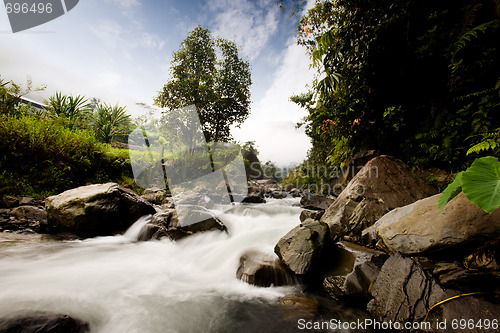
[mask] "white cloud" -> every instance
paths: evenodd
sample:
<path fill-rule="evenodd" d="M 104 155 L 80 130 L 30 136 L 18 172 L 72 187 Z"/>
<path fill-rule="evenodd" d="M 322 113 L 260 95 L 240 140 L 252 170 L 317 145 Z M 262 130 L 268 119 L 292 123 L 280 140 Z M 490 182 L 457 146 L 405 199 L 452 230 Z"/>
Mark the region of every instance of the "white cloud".
<path fill-rule="evenodd" d="M 137 21 L 132 21 L 127 28 L 113 20 L 106 20 L 101 22 L 97 25 L 91 27 L 91 31 L 102 41 L 106 48 L 122 50 L 125 54 L 127 50 L 138 48 L 144 48 L 154 50 L 161 50 L 166 43 L 156 34 L 144 31 L 141 24 Z"/>
<path fill-rule="evenodd" d="M 226 39 L 234 40 L 237 44 L 242 46 L 243 53 L 251 59 L 255 58 L 262 52 L 272 35 L 277 31 L 279 10 L 274 1 L 265 0 L 257 2 L 246 0 L 239 1 L 227 0 L 213 0 L 208 2 L 208 8 L 214 15 L 213 21 L 214 33 Z"/>
<path fill-rule="evenodd" d="M 235 138 L 240 141 L 255 141 L 260 152 L 261 161 L 273 160 L 280 165 L 287 165 L 293 162 L 302 162 L 311 146 L 310 140 L 306 135 L 303 128 L 296 129 L 295 125 L 306 115 L 306 111 L 289 100 L 290 96 L 307 91 L 306 85 L 314 79 L 314 71 L 309 69 L 309 60 L 305 48 L 296 44 L 294 38 L 289 40 L 287 48 L 283 51 L 281 64 L 274 74 L 271 85 L 265 93 L 263 98 L 253 106 L 250 118 L 238 129 L 233 130 Z"/>

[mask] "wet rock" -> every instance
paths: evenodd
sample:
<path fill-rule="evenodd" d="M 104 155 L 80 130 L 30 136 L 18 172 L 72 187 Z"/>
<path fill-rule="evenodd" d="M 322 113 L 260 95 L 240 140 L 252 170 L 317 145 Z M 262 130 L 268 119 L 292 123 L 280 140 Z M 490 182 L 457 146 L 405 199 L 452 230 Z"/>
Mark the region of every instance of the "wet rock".
<path fill-rule="evenodd" d="M 0 319 L 0 333 L 85 333 L 90 332 L 89 324 L 79 319 L 73 318 L 67 315 L 56 314 L 40 315 L 12 318 Z"/>
<path fill-rule="evenodd" d="M 296 283 L 296 279 L 286 268 L 275 255 L 261 252 L 257 250 L 247 250 L 241 255 L 238 269 L 236 273 L 237 278 L 247 283 L 254 285 L 263 287 L 289 285 Z"/>
<path fill-rule="evenodd" d="M 320 195 L 309 194 L 305 194 L 301 199 L 300 204 L 304 207 L 302 208 L 313 210 L 326 210 L 335 200 L 335 199 L 328 197 Z"/>
<path fill-rule="evenodd" d="M 434 194 L 435 190 L 412 172 L 403 162 L 388 156 L 379 156 L 369 161 L 358 173 L 330 207 L 325 212 L 320 221 L 328 224 L 331 236 L 335 239 L 340 239 L 347 235 L 360 239 L 362 231 L 370 226 L 392 209 L 404 206 Z"/>
<path fill-rule="evenodd" d="M 460 294 L 460 292 L 451 289 L 445 290 L 428 274 L 424 270 L 421 265 L 409 258 L 404 257 L 396 253 L 385 262 L 373 285 L 371 292 L 373 299 L 368 305 L 369 312 L 379 320 L 403 323 L 408 322 L 419 322 L 423 320 L 431 307 L 440 302 Z M 474 297 L 459 297 L 450 302 L 446 302 L 430 312 L 428 322 L 435 323 L 438 319 L 441 323 L 445 320 L 449 323 L 453 320 L 464 318 L 470 319 L 474 321 L 497 318 L 500 314 L 500 305 L 491 303 L 486 300 Z M 453 332 L 449 324 L 445 332 Z M 478 329 L 469 332 L 483 332 Z"/>
<path fill-rule="evenodd" d="M 325 211 L 321 211 L 304 209 L 305 210 L 302 210 L 300 215 L 299 218 L 301 222 L 303 222 L 307 219 L 319 220 L 323 214 L 324 212 Z"/>
<path fill-rule="evenodd" d="M 46 207 L 48 222 L 48 231 L 51 233 L 71 233 L 81 237 L 89 237 L 110 235 L 123 232 L 141 216 L 152 214 L 156 212 L 153 206 L 136 195 L 123 190 L 114 183 L 101 184 L 84 186 L 69 190 L 55 196 L 50 197 L 46 199 Z"/>
<path fill-rule="evenodd" d="M 312 273 L 319 269 L 321 258 L 326 247 L 329 236 L 328 227 L 326 224 L 310 219 L 308 219 L 293 229 L 278 241 L 275 247 L 275 252 L 282 261 L 286 267 L 296 274 L 301 275 L 307 275 Z"/>
<path fill-rule="evenodd" d="M 280 191 L 276 190 L 271 192 L 270 196 L 275 199 L 282 199 L 287 197 L 288 195 L 289 194 L 285 191 Z"/>
<path fill-rule="evenodd" d="M 199 206 L 181 206 L 176 209 L 167 210 L 163 212 L 155 214 L 151 219 L 141 230 L 138 237 L 138 241 L 145 241 L 153 239 L 160 239 L 164 237 L 167 237 L 174 240 L 178 240 L 190 235 L 212 230 L 227 231 L 225 226 L 214 214 L 203 207 Z M 190 214 L 189 218 L 197 222 L 187 225 L 181 225 L 177 214 Z"/>
<path fill-rule="evenodd" d="M 375 280 L 383 264 L 388 257 L 385 253 L 360 246 L 352 243 L 344 242 L 340 242 L 328 257 L 331 265 L 330 271 L 324 276 L 323 283 L 323 289 L 331 296 L 337 298 L 348 298 L 350 302 L 362 303 L 366 304 L 371 297 L 369 290 L 370 287 Z"/>
<path fill-rule="evenodd" d="M 248 182 L 248 193 L 241 202 L 246 203 L 265 203 L 266 201 L 264 197 L 265 197 L 265 191 L 254 182 Z"/>
<path fill-rule="evenodd" d="M 31 206 L 20 206 L 12 209 L 0 209 L 0 231 L 12 231 L 18 233 L 26 233 L 45 232 L 47 224 L 47 215 L 45 209 Z"/>
<path fill-rule="evenodd" d="M 255 183 L 261 186 L 274 185 L 276 184 L 276 181 L 273 179 L 263 179 L 259 180 L 256 180 Z"/>
<path fill-rule="evenodd" d="M 439 195 L 424 199 L 407 206 L 396 209 L 382 217 L 375 225 L 376 232 L 383 242 L 391 251 L 414 256 L 426 255 L 430 253 L 464 251 L 471 247 L 475 246 L 495 237 L 500 233 L 500 209 L 488 214 L 472 203 L 461 193 L 451 201 L 441 210 L 437 209 Z"/>

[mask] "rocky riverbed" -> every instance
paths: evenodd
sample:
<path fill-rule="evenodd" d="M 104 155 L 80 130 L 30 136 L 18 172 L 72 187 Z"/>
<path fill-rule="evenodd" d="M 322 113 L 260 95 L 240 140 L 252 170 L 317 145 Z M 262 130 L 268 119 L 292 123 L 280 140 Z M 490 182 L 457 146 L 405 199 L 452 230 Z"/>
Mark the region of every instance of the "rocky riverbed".
<path fill-rule="evenodd" d="M 246 196 L 242 203 L 222 210 L 211 203 L 210 191 L 204 189 L 195 193 L 184 193 L 181 198 L 171 198 L 166 191 L 151 189 L 139 196 L 113 183 L 88 186 L 69 191 L 41 202 L 28 198 L 3 197 L 0 212 L 0 232 L 12 235 L 10 242 L 30 234 L 49 233 L 63 239 L 79 239 L 91 237 L 107 237 L 124 233 L 140 216 L 151 215 L 141 223 L 133 226 L 134 241 L 182 242 L 208 235 L 225 238 L 234 236 L 234 220 L 247 215 L 262 222 L 269 220 L 267 228 L 274 230 L 281 212 L 289 212 L 287 206 L 293 203 L 296 216 L 288 215 L 288 221 L 274 234 L 276 238 L 266 245 L 244 246 L 234 254 L 233 278 L 255 286 L 253 292 L 284 288 L 290 290 L 274 301 L 294 325 L 288 326 L 289 331 L 298 330 L 301 322 L 307 331 L 329 331 L 331 326 L 316 328 L 310 325 L 339 317 L 339 308 L 350 309 L 344 320 L 362 319 L 397 324 L 391 327 L 401 331 L 410 331 L 403 325 L 414 324 L 411 331 L 436 331 L 438 323 L 448 322 L 446 329 L 440 328 L 440 332 L 453 332 L 452 323 L 460 325 L 464 319 L 477 323 L 487 321 L 490 328 L 474 324 L 467 327 L 467 332 L 490 332 L 500 316 L 499 294 L 500 278 L 499 260 L 500 210 L 488 215 L 471 203 L 462 195 L 457 196 L 441 212 L 436 208 L 439 194 L 401 162 L 391 157 L 366 154 L 356 163 L 359 171 L 342 180 L 344 189 L 337 197 L 302 192 L 296 189 L 284 189 L 271 180 L 249 182 Z M 184 226 L 181 221 L 187 216 L 194 222 Z M 80 325 L 77 317 L 75 326 L 84 330 L 91 326 Z M 20 325 L 10 317 L 9 325 Z"/>

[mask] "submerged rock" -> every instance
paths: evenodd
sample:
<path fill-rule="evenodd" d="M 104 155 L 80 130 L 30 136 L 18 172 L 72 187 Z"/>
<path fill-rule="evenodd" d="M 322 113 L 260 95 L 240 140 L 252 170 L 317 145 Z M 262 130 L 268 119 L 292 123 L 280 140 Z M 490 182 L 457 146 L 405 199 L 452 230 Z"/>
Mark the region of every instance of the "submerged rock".
<path fill-rule="evenodd" d="M 70 233 L 82 237 L 90 237 L 110 235 L 123 232 L 140 217 L 145 215 L 154 214 L 155 210 L 153 206 L 136 195 L 128 192 L 122 189 L 115 183 L 100 184 L 84 186 L 69 190 L 55 196 L 50 197 L 46 199 L 46 206 L 48 222 L 48 231 L 52 233 Z"/>
<path fill-rule="evenodd" d="M 89 324 L 79 319 L 73 318 L 67 315 L 57 314 L 46 314 L 42 315 L 40 314 L 31 316 L 23 317 L 0 319 L 0 333 L 85 333 L 90 332 Z"/>
<path fill-rule="evenodd" d="M 434 194 L 435 190 L 416 175 L 402 162 L 389 156 L 379 156 L 369 161 L 357 174 L 351 181 L 347 187 L 337 198 L 321 218 L 322 222 L 329 225 L 331 237 L 339 239 L 347 235 L 357 238 L 361 236 L 362 230 L 370 226 L 392 209 L 404 206 Z"/>
<path fill-rule="evenodd" d="M 301 275 L 307 275 L 312 273 L 319 268 L 319 263 L 326 247 L 329 236 L 328 226 L 322 222 L 310 219 L 309 218 L 289 232 L 279 240 L 275 247 L 275 252 L 282 261 L 286 267 L 296 274 Z"/>
<path fill-rule="evenodd" d="M 416 202 L 407 206 L 396 209 L 385 215 L 375 224 L 375 230 L 377 234 L 391 251 L 414 256 L 425 255 L 431 253 L 456 251 L 457 249 L 466 250 L 468 246 L 477 245 L 495 237 L 500 233 L 500 209 L 490 214 L 485 212 L 477 206 L 469 201 L 465 195 L 461 193 L 447 204 L 442 210 L 437 210 L 439 194 Z"/>
<path fill-rule="evenodd" d="M 236 273 L 237 278 L 247 283 L 254 285 L 263 287 L 289 285 L 296 283 L 296 279 L 279 260 L 280 259 L 273 254 L 269 254 L 255 250 L 247 250 L 241 255 L 238 269 Z"/>

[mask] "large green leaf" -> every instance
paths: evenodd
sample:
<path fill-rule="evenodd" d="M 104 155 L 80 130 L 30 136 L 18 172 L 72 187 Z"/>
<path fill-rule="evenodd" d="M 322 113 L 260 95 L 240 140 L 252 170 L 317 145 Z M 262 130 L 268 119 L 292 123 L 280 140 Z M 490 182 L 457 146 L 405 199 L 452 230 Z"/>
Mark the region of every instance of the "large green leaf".
<path fill-rule="evenodd" d="M 470 168 L 465 171 L 462 176 L 462 186 L 464 193 L 470 201 L 482 208 L 485 212 L 490 213 L 497 209 L 500 205 L 500 163 L 497 158 L 489 156 L 487 157 L 479 158 L 474 161 Z"/>
<path fill-rule="evenodd" d="M 464 172 L 459 172 L 456 176 L 455 180 L 447 186 L 447 187 L 443 192 L 439 198 L 438 203 L 438 209 L 442 209 L 447 203 L 459 194 L 462 190 L 462 176 Z"/>

